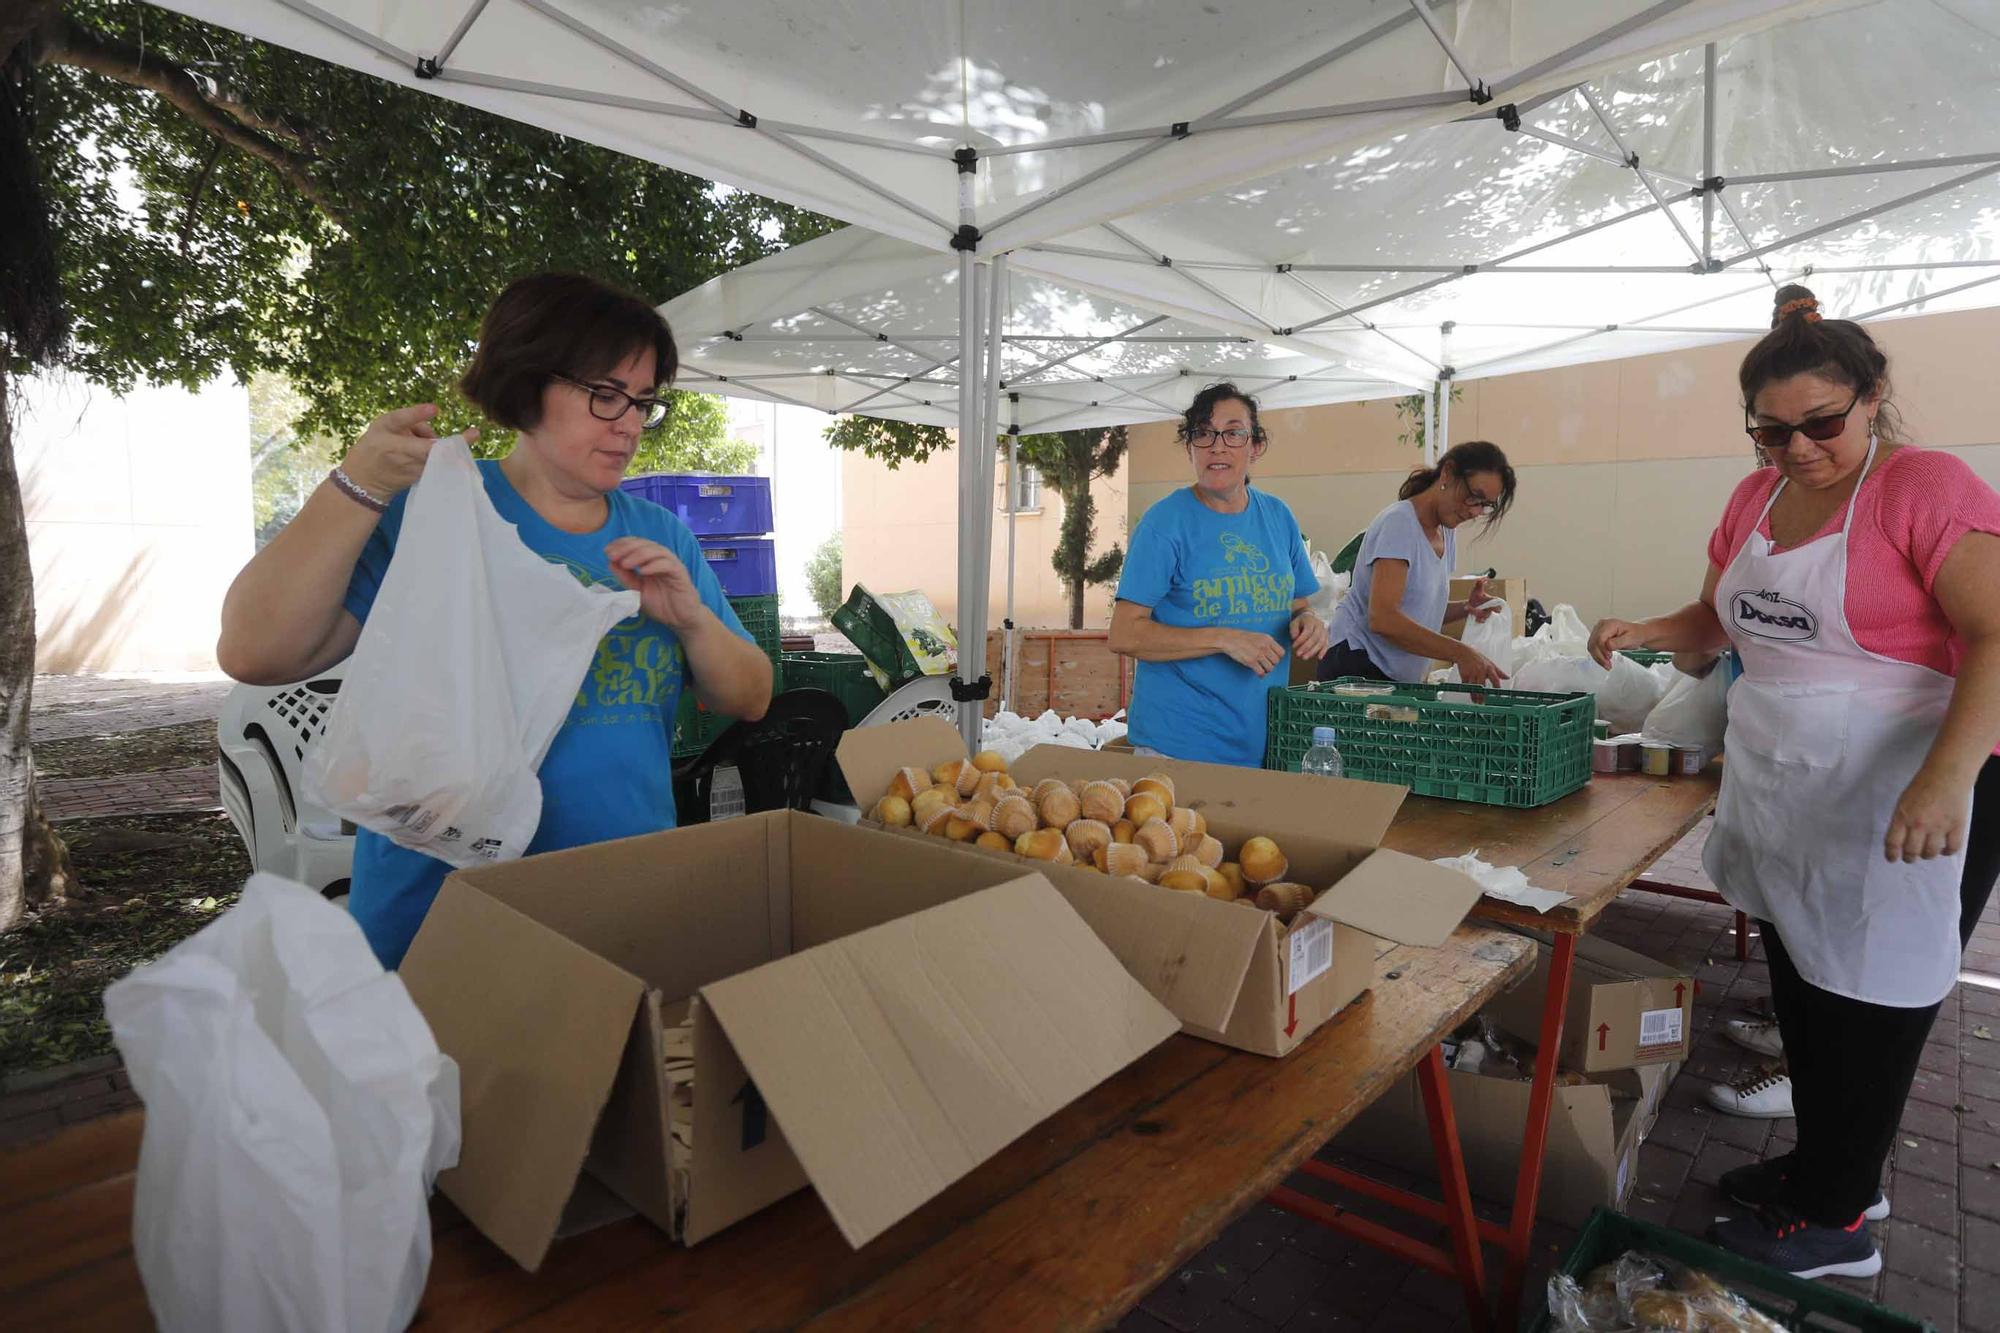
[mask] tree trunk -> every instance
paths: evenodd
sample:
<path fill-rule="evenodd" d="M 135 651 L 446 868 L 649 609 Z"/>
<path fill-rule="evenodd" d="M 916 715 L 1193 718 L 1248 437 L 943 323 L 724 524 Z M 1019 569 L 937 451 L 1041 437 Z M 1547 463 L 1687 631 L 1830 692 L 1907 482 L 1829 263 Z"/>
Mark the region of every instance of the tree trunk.
<path fill-rule="evenodd" d="M 0 931 L 15 925 L 25 910 L 65 896 L 72 884 L 73 873 L 67 848 L 43 816 L 36 791 L 29 728 L 35 658 L 35 620 L 31 566 L 21 490 L 15 464 L 7 377 L 0 373 Z"/>

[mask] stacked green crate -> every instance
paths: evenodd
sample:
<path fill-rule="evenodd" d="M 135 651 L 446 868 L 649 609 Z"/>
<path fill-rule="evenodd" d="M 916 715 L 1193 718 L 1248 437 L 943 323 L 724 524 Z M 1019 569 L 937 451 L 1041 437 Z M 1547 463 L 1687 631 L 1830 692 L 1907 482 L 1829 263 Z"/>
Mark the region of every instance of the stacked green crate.
<path fill-rule="evenodd" d="M 675 760 L 699 755 L 731 725 L 732 719 L 711 712 L 701 707 L 692 689 L 683 690 L 675 720 L 671 754 Z M 777 595 L 763 595 L 728 599 L 739 619 L 758 645 L 773 661 L 773 694 L 784 689 Z"/>

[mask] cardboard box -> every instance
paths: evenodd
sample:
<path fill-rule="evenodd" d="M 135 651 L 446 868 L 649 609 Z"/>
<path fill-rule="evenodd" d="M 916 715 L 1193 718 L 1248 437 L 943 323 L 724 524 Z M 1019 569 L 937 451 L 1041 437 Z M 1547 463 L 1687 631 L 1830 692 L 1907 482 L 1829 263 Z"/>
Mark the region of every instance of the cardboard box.
<path fill-rule="evenodd" d="M 1693 976 L 1601 939 L 1586 935 L 1579 938 L 1558 1060 L 1563 1068 L 1592 1073 L 1686 1061 L 1692 1048 Z M 1552 954 L 1548 935 L 1525 931 L 1540 944 L 1536 970 L 1528 980 L 1493 1003 L 1486 1011 L 1502 1029 L 1530 1043 L 1538 1042 Z"/>
<path fill-rule="evenodd" d="M 1636 1180 L 1638 1147 L 1656 1117 L 1671 1072 L 1663 1065 L 1608 1074 L 1588 1083 L 1554 1089 L 1538 1215 L 1571 1226 L 1580 1226 L 1596 1207 L 1624 1209 Z M 1524 1081 L 1450 1070 L 1447 1079 L 1470 1188 L 1475 1195 L 1504 1202 L 1514 1197 L 1532 1085 Z M 1432 1180 L 1436 1179 L 1435 1160 L 1420 1089 L 1414 1074 L 1404 1077 L 1336 1137 L 1336 1146 Z"/>
<path fill-rule="evenodd" d="M 1045 745 L 1026 752 L 1011 768 L 1017 783 L 1030 788 L 1043 777 L 1137 779 L 1155 771 L 1173 775 L 1181 804 L 1202 811 L 1212 833 L 1232 849 L 1259 833 L 1277 841 L 1290 863 L 1289 879 L 1328 889 L 1288 927 L 1273 913 L 1078 868 L 1053 865 L 863 821 L 878 836 L 947 847 L 956 854 L 1043 872 L 1143 987 L 1178 1017 L 1188 1033 L 1260 1054 L 1282 1056 L 1372 984 L 1374 951 L 1381 940 L 1433 948 L 1446 940 L 1480 895 L 1477 883 L 1463 874 L 1378 846 L 1408 792 L 1400 787 Z M 840 742 L 838 761 L 862 811 L 874 807 L 900 766 L 933 766 L 966 755 L 957 729 L 937 717 L 852 730 Z"/>
<path fill-rule="evenodd" d="M 978 860 L 788 810 L 455 872 L 445 883 L 400 969 L 403 981 L 461 1074 L 463 1151 L 439 1187 L 502 1249 L 529 1270 L 539 1266 L 571 1203 L 592 1193 L 584 1172 L 677 1238 L 692 1244 L 810 1183 L 855 1247 L 901 1219 L 1041 1120 L 1173 1034 L 1177 1021 L 1132 980 L 1049 883 L 1014 864 Z M 692 1031 L 672 1034 L 693 1061 L 667 1072 L 666 1032 L 686 1018 Z M 672 1132 L 691 1106 L 692 1163 Z M 676 1102 L 677 1080 L 692 1072 L 692 1098 Z"/>

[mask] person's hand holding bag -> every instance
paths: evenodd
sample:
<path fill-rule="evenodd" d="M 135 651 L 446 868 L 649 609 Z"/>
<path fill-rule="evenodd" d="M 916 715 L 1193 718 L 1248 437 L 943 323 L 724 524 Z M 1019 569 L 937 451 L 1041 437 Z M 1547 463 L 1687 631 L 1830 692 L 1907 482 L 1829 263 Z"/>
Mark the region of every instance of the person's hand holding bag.
<path fill-rule="evenodd" d="M 340 468 L 353 483 L 384 503 L 412 486 L 423 473 L 432 446 L 438 438 L 431 424 L 438 412 L 436 405 L 427 403 L 398 408 L 376 417 L 343 457 Z M 478 428 L 469 428 L 461 434 L 469 446 L 478 439 Z"/>

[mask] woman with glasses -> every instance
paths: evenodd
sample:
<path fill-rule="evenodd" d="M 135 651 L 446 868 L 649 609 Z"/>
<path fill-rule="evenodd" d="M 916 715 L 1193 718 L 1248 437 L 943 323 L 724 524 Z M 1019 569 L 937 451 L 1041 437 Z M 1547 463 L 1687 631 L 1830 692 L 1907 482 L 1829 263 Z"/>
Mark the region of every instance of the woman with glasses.
<path fill-rule="evenodd" d="M 1110 625 L 1111 650 L 1136 659 L 1128 738 L 1138 750 L 1186 760 L 1256 767 L 1264 761 L 1267 691 L 1287 684 L 1292 654 L 1311 661 L 1325 650 L 1325 625 L 1307 609 L 1305 598 L 1317 589 L 1297 522 L 1282 500 L 1250 486 L 1250 467 L 1269 445 L 1253 398 L 1226 382 L 1203 388 L 1187 409 L 1177 431 L 1194 470 L 1192 486 L 1171 493 L 1147 510 L 1131 537 Z"/>
<path fill-rule="evenodd" d="M 690 684 L 713 710 L 741 719 L 761 717 L 770 697 L 773 668 L 735 616 L 689 529 L 669 511 L 618 489 L 643 433 L 661 424 L 678 357 L 671 331 L 648 303 L 590 278 L 548 272 L 512 282 L 488 310 L 462 390 L 491 421 L 519 432 L 505 459 L 479 462 L 487 497 L 531 550 L 585 582 L 639 590 L 641 611 L 605 634 L 568 716 L 540 764 L 544 809 L 531 854 L 674 827 L 670 731 L 679 697 Z M 292 521 L 242 570 L 225 599 L 217 660 L 235 679 L 267 686 L 305 679 L 343 660 L 353 650 L 398 544 L 409 487 L 419 479 L 434 440 L 434 405 L 391 410 L 375 420 Z M 385 966 L 397 966 L 450 867 L 363 829 L 356 837 L 349 906 Z"/>
<path fill-rule="evenodd" d="M 1329 627 L 1329 647 L 1317 673 L 1322 680 L 1352 677 L 1411 682 L 1423 681 L 1429 661 L 1440 660 L 1456 665 L 1462 682 L 1497 686 L 1507 677 L 1482 653 L 1440 631 L 1471 616 L 1482 621 L 1489 615 L 1484 579 L 1476 580 L 1465 600 L 1453 602 L 1448 589 L 1457 558 L 1456 529 L 1466 522 L 1483 518 L 1488 527 L 1499 521 L 1513 503 L 1517 479 L 1503 452 L 1491 442 L 1467 441 L 1450 448 L 1434 467 L 1415 470 L 1402 484 L 1397 501 L 1377 515 L 1363 534 L 1349 594 L 1339 602 Z"/>
<path fill-rule="evenodd" d="M 1958 982 L 1960 954 L 2000 868 L 2000 603 L 2000 497 L 1954 455 L 1901 445 L 1883 351 L 1858 323 L 1822 319 L 1811 291 L 1792 285 L 1778 290 L 1773 329 L 1748 353 L 1738 372 L 1748 431 L 1765 465 L 1739 483 L 1708 546 L 1709 566 L 1699 601 L 1652 621 L 1600 621 L 1590 645 L 1600 663 L 1628 646 L 1711 653 L 1733 646 L 1743 670 L 1730 689 L 1724 779 L 1703 863 L 1730 904 L 1759 918 L 1780 1041 L 1754 1024 L 1730 1024 L 1732 1038 L 1788 1062 L 1796 1148 L 1723 1175 L 1720 1188 L 1746 1212 L 1716 1225 L 1717 1239 L 1739 1253 L 1800 1275 L 1873 1276 L 1882 1264 L 1866 1223 L 1889 1216 L 1880 1178 L 1933 1019 Z"/>

